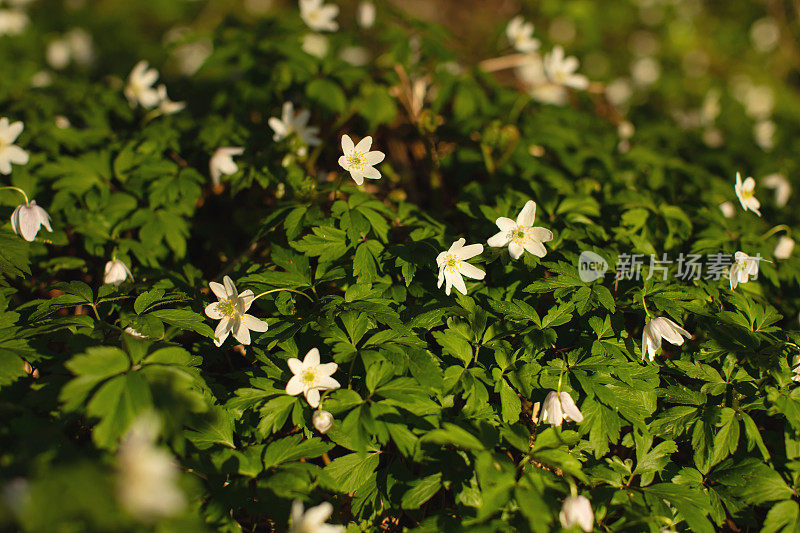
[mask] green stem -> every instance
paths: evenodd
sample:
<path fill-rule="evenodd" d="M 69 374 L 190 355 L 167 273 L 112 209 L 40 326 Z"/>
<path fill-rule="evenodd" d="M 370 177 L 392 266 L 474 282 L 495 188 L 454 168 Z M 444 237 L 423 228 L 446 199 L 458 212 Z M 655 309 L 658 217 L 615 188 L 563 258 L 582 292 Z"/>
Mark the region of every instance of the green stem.
<path fill-rule="evenodd" d="M 303 292 L 297 290 L 286 288 L 278 288 L 263 292 L 255 296 L 253 300 L 254 301 L 262 296 L 272 293 L 283 291 L 287 291 L 295 293 L 304 296 L 312 302 L 314 301 L 312 298 Z"/>
<path fill-rule="evenodd" d="M 560 395 L 563 381 L 563 378 L 565 374 L 565 369 L 562 369 L 559 379 L 556 392 Z"/>
<path fill-rule="evenodd" d="M 764 234 L 760 239 L 762 241 L 781 231 L 786 231 L 787 236 L 791 237 L 791 228 L 785 224 L 781 224 L 774 227 Z"/>
<path fill-rule="evenodd" d="M 648 309 L 646 305 L 645 295 L 646 294 L 642 293 L 642 301 L 644 310 L 648 318 L 651 316 Z"/>
<path fill-rule="evenodd" d="M 0 187 L 0 190 L 13 190 L 20 193 L 23 196 L 26 206 L 30 204 L 27 194 L 21 189 L 17 187 L 9 186 L 2 186 L 4 187 Z"/>

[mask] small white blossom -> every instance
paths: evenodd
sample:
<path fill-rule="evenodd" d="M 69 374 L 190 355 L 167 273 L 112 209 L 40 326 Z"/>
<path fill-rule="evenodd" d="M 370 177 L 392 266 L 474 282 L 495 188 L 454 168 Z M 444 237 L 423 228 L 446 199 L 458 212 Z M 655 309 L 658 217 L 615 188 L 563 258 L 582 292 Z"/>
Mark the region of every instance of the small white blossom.
<path fill-rule="evenodd" d="M 376 9 L 373 2 L 367 0 L 360 2 L 357 12 L 357 20 L 360 26 L 366 29 L 371 28 L 374 24 L 376 17 Z"/>
<path fill-rule="evenodd" d="M 27 28 L 29 21 L 28 16 L 22 11 L 14 9 L 0 9 L 0 36 L 5 35 L 19 35 Z"/>
<path fill-rule="evenodd" d="M 534 25 L 526 20 L 521 16 L 515 16 L 508 24 L 506 30 L 506 36 L 513 47 L 518 51 L 524 53 L 528 53 L 537 50 L 540 46 L 540 41 L 533 37 Z"/>
<path fill-rule="evenodd" d="M 128 278 L 133 279 L 132 273 L 125 263 L 117 259 L 113 259 L 105 264 L 104 278 L 103 283 L 118 286 L 124 282 Z"/>
<path fill-rule="evenodd" d="M 169 99 L 165 85 L 162 84 L 157 87 L 157 93 L 159 98 L 158 109 L 161 114 L 167 115 L 179 112 L 185 108 L 186 104 L 185 102 L 176 102 Z"/>
<path fill-rule="evenodd" d="M 124 333 L 125 333 L 139 339 L 146 339 L 149 338 L 134 328 L 130 326 L 129 326 L 124 329 Z"/>
<path fill-rule="evenodd" d="M 788 259 L 791 255 L 795 246 L 795 241 L 791 238 L 787 236 L 781 236 L 774 250 L 774 256 L 778 259 Z"/>
<path fill-rule="evenodd" d="M 534 227 L 533 223 L 535 218 L 536 206 L 535 202 L 528 200 L 515 221 L 506 217 L 501 217 L 495 220 L 500 232 L 488 239 L 487 244 L 492 247 L 499 248 L 508 246 L 510 256 L 515 260 L 522 256 L 526 250 L 536 256 L 541 258 L 545 256 L 547 251 L 543 243 L 553 240 L 553 233 L 548 229 L 541 227 Z"/>
<path fill-rule="evenodd" d="M 323 410 L 318 410 L 313 413 L 312 418 L 312 422 L 316 430 L 322 434 L 326 434 L 333 426 L 334 422 L 334 417 L 330 412 Z"/>
<path fill-rule="evenodd" d="M 454 242 L 448 250 L 442 252 L 438 255 L 436 260 L 439 270 L 437 287 L 441 287 L 443 282 L 445 282 L 446 294 L 449 295 L 451 291 L 451 287 L 455 287 L 458 291 L 465 295 L 468 293 L 462 275 L 473 279 L 482 280 L 485 276 L 485 272 L 473 265 L 466 262 L 470 258 L 480 255 L 483 251 L 483 244 L 474 244 L 465 246 L 466 240 L 462 238 Z"/>
<path fill-rule="evenodd" d="M 532 98 L 541 103 L 556 105 L 564 105 L 568 99 L 568 90 L 562 85 L 552 82 L 545 73 L 543 60 L 539 54 L 535 53 L 528 54 L 528 60 L 522 64 L 517 69 L 517 74 L 527 87 Z"/>
<path fill-rule="evenodd" d="M 559 516 L 560 523 L 565 530 L 577 525 L 586 533 L 592 532 L 594 528 L 594 514 L 589 500 L 583 496 L 570 496 L 564 500 Z"/>
<path fill-rule="evenodd" d="M 125 88 L 124 93 L 131 107 L 136 107 L 136 105 L 140 105 L 146 108 L 152 108 L 158 105 L 161 100 L 161 96 L 158 91 L 153 85 L 157 81 L 159 74 L 156 69 L 149 68 L 147 61 L 142 60 L 135 65 L 130 74 Z"/>
<path fill-rule="evenodd" d="M 774 147 L 775 143 L 774 137 L 776 130 L 776 124 L 770 120 L 763 120 L 755 123 L 753 129 L 754 140 L 761 149 L 767 152 L 771 151 Z"/>
<path fill-rule="evenodd" d="M 331 376 L 338 370 L 338 365 L 333 362 L 320 365 L 320 354 L 318 348 L 311 348 L 302 361 L 296 358 L 290 358 L 287 363 L 293 375 L 286 386 L 285 392 L 291 396 L 296 396 L 302 393 L 311 407 L 316 408 L 320 405 L 320 392 L 338 389 L 341 385 Z"/>
<path fill-rule="evenodd" d="M 733 203 L 729 201 L 726 201 L 719 205 L 719 208 L 725 218 L 731 218 L 735 216 L 735 207 Z"/>
<path fill-rule="evenodd" d="M 340 49 L 339 56 L 341 59 L 354 66 L 364 66 L 368 64 L 370 60 L 369 51 L 365 48 L 360 46 L 348 46 Z"/>
<path fill-rule="evenodd" d="M 339 158 L 338 162 L 341 167 L 349 172 L 353 180 L 359 185 L 363 184 L 364 178 L 371 179 L 381 179 L 381 173 L 373 167 L 384 160 L 385 154 L 379 151 L 370 151 L 372 143 L 372 136 L 364 137 L 356 146 L 348 135 L 343 135 L 341 141 L 342 150 L 344 155 Z"/>
<path fill-rule="evenodd" d="M 586 89 L 590 83 L 585 76 L 575 73 L 579 67 L 579 62 L 577 58 L 573 56 L 565 57 L 564 49 L 560 46 L 555 46 L 553 50 L 544 57 L 543 64 L 544 71 L 549 80 L 556 84 L 575 89 Z"/>
<path fill-rule="evenodd" d="M 299 0 L 299 5 L 301 17 L 306 24 L 312 29 L 316 31 L 336 31 L 338 28 L 338 24 L 335 19 L 339 12 L 339 6 L 332 4 L 323 4 L 323 0 Z"/>
<path fill-rule="evenodd" d="M 90 65 L 94 58 L 94 50 L 91 35 L 81 28 L 73 28 L 61 37 L 49 43 L 46 52 L 46 58 L 50 66 L 57 70 L 65 68 L 73 61 L 77 64 L 84 67 Z"/>
<path fill-rule="evenodd" d="M 775 190 L 775 202 L 779 207 L 783 207 L 787 204 L 792 192 L 791 184 L 785 176 L 779 173 L 774 173 L 765 177 L 762 182 L 764 186 Z"/>
<path fill-rule="evenodd" d="M 209 318 L 220 321 L 215 330 L 215 343 L 218 347 L 222 345 L 231 332 L 235 339 L 243 345 L 249 345 L 251 341 L 250 330 L 257 332 L 265 332 L 268 328 L 267 322 L 247 313 L 255 298 L 253 292 L 249 289 L 239 293 L 230 277 L 224 276 L 222 285 L 211 281 L 208 285 L 219 301 L 206 306 L 205 313 Z"/>
<path fill-rule="evenodd" d="M 556 426 L 561 426 L 564 421 L 573 421 L 577 423 L 581 423 L 585 419 L 569 393 L 562 391 L 560 394 L 555 391 L 551 391 L 544 400 L 542 410 L 541 421 Z"/>
<path fill-rule="evenodd" d="M 24 165 L 28 163 L 29 159 L 29 154 L 14 143 L 24 129 L 24 122 L 18 121 L 11 123 L 8 118 L 4 117 L 0 119 L 0 174 L 9 175 L 12 171 L 12 164 Z"/>
<path fill-rule="evenodd" d="M 329 50 L 329 43 L 328 38 L 323 35 L 314 33 L 310 33 L 303 36 L 301 48 L 305 52 L 320 59 L 326 56 Z"/>
<path fill-rule="evenodd" d="M 657 317 L 649 321 L 645 326 L 643 330 L 642 343 L 642 360 L 647 356 L 650 361 L 654 361 L 656 354 L 661 347 L 663 339 L 674 345 L 679 346 L 684 343 L 684 337 L 688 338 L 692 337 L 690 333 L 668 318 L 662 317 Z"/>
<path fill-rule="evenodd" d="M 222 147 L 217 149 L 210 159 L 209 166 L 210 174 L 212 179 L 212 183 L 216 186 L 220 184 L 220 179 L 222 175 L 232 175 L 238 171 L 238 167 L 232 157 L 240 155 L 244 152 L 244 147 Z"/>
<path fill-rule="evenodd" d="M 735 252 L 735 262 L 729 269 L 730 286 L 733 291 L 739 283 L 746 283 L 751 279 L 757 279 L 759 268 L 759 262 L 764 259 L 757 257 L 752 257 L 741 251 Z"/>
<path fill-rule="evenodd" d="M 33 242 L 42 226 L 52 233 L 49 214 L 42 208 L 36 204 L 34 199 L 28 204 L 19 205 L 14 211 L 11 216 L 11 220 L 12 230 L 23 237 L 26 241 Z"/>
<path fill-rule="evenodd" d="M 280 119 L 276 117 L 271 117 L 267 122 L 274 132 L 273 139 L 276 142 L 283 140 L 293 134 L 295 134 L 300 138 L 302 142 L 309 146 L 317 146 L 322 142 L 317 136 L 320 128 L 308 125 L 311 113 L 307 110 L 300 110 L 295 112 L 294 107 L 292 102 L 284 102 L 282 109 L 282 115 Z"/>
<path fill-rule="evenodd" d="M 301 500 L 295 500 L 292 505 L 291 516 L 291 525 L 288 533 L 345 533 L 346 527 L 339 525 L 331 525 L 325 523 L 333 513 L 333 507 L 329 502 L 324 502 L 318 506 L 310 508 L 304 512 L 304 508 Z"/>
<path fill-rule="evenodd" d="M 753 177 L 749 177 L 743 182 L 741 178 L 741 174 L 738 171 L 736 175 L 735 192 L 743 208 L 746 212 L 748 209 L 752 211 L 760 217 L 760 203 L 755 196 L 755 187 L 756 183 Z"/>

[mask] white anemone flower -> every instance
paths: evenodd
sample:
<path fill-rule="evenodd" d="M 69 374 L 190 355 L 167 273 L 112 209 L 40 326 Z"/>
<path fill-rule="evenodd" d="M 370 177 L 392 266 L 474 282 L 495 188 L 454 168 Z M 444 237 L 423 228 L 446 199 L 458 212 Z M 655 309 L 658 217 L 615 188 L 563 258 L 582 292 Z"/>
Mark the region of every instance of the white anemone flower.
<path fill-rule="evenodd" d="M 649 321 L 645 326 L 643 330 L 642 343 L 642 359 L 648 356 L 650 361 L 654 361 L 656 354 L 661 347 L 663 339 L 674 345 L 679 346 L 685 342 L 683 337 L 692 338 L 690 333 L 668 318 L 662 317 L 658 317 Z"/>
<path fill-rule="evenodd" d="M 113 259 L 107 262 L 105 266 L 103 283 L 118 286 L 124 282 L 128 278 L 133 279 L 132 273 L 125 263 L 118 259 Z"/>
<path fill-rule="evenodd" d="M 344 155 L 339 158 L 338 162 L 341 167 L 349 172 L 353 180 L 359 185 L 363 184 L 364 178 L 371 179 L 381 179 L 381 173 L 373 166 L 385 160 L 385 153 L 378 151 L 370 151 L 372 143 L 372 136 L 364 137 L 356 146 L 347 134 L 342 136 L 341 144 Z"/>
<path fill-rule="evenodd" d="M 747 211 L 748 209 L 752 211 L 760 217 L 760 203 L 755 196 L 755 187 L 756 183 L 753 177 L 749 177 L 743 181 L 739 172 L 736 173 L 735 192 L 744 210 Z"/>
<path fill-rule="evenodd" d="M 788 259 L 791 255 L 795 246 L 795 242 L 792 238 L 785 236 L 781 236 L 773 252 L 774 256 L 778 259 Z"/>
<path fill-rule="evenodd" d="M 41 227 L 44 226 L 48 231 L 52 232 L 49 215 L 44 209 L 37 205 L 35 200 L 31 200 L 28 204 L 19 205 L 14 211 L 11 216 L 12 231 L 22 236 L 25 240 L 30 242 L 34 241 Z"/>
<path fill-rule="evenodd" d="M 730 286 L 733 291 L 739 283 L 746 283 L 751 279 L 757 279 L 759 270 L 759 261 L 765 260 L 760 257 L 756 257 L 750 256 L 740 250 L 735 253 L 735 261 L 729 270 Z"/>
<path fill-rule="evenodd" d="M 166 86 L 162 84 L 157 87 L 157 91 L 159 98 L 158 109 L 161 114 L 167 115 L 174 114 L 181 111 L 186 107 L 186 103 L 173 101 L 168 96 Z"/>
<path fill-rule="evenodd" d="M 565 530 L 577 525 L 586 533 L 592 532 L 594 528 L 594 514 L 589 500 L 584 496 L 571 496 L 565 499 L 562 505 L 562 508 L 559 514 L 559 518 L 561 525 Z"/>
<path fill-rule="evenodd" d="M 521 16 L 515 16 L 508 24 L 506 30 L 506 35 L 509 41 L 516 50 L 523 53 L 529 53 L 537 50 L 540 46 L 540 41 L 533 37 L 534 27 L 532 23 L 528 22 Z"/>
<path fill-rule="evenodd" d="M 735 216 L 735 207 L 733 203 L 727 200 L 718 206 L 720 210 L 725 218 L 731 218 Z"/>
<path fill-rule="evenodd" d="M 578 59 L 573 56 L 565 57 L 564 49 L 560 46 L 555 46 L 551 52 L 545 55 L 543 62 L 544 71 L 548 78 L 554 83 L 563 86 L 581 90 L 587 88 L 589 84 L 588 79 L 583 75 L 575 73 L 580 65 Z"/>
<path fill-rule="evenodd" d="M 360 2 L 357 12 L 357 21 L 362 28 L 368 29 L 373 26 L 376 18 L 376 8 L 373 2 L 367 0 Z"/>
<path fill-rule="evenodd" d="M 291 525 L 288 533 L 344 533 L 346 527 L 339 525 L 333 525 L 325 523 L 333 513 L 333 507 L 330 503 L 326 502 L 305 511 L 301 500 L 295 500 L 292 505 L 291 516 Z"/>
<path fill-rule="evenodd" d="M 312 29 L 316 31 L 336 31 L 338 28 L 338 24 L 335 19 L 339 12 L 339 6 L 332 4 L 324 4 L 322 0 L 299 0 L 300 15 L 304 22 Z"/>
<path fill-rule="evenodd" d="M 762 182 L 764 186 L 775 190 L 775 202 L 779 207 L 783 207 L 787 204 L 792 192 L 791 184 L 785 176 L 779 173 L 774 173 L 765 177 Z"/>
<path fill-rule="evenodd" d="M 553 233 L 548 229 L 541 227 L 534 227 L 533 223 L 535 218 L 536 206 L 535 202 L 528 200 L 515 221 L 506 217 L 501 217 L 495 220 L 500 232 L 488 239 L 487 244 L 492 247 L 499 248 L 508 246 L 510 256 L 515 260 L 522 256 L 526 250 L 539 258 L 545 257 L 547 251 L 543 243 L 553 240 Z"/>
<path fill-rule="evenodd" d="M 474 244 L 465 246 L 466 240 L 462 238 L 454 242 L 448 250 L 440 253 L 436 260 L 439 270 L 437 287 L 441 287 L 445 281 L 445 291 L 448 296 L 451 291 L 451 287 L 455 287 L 458 291 L 465 295 L 468 293 L 462 275 L 472 279 L 483 280 L 486 272 L 465 261 L 480 254 L 483 252 L 483 244 Z"/>
<path fill-rule="evenodd" d="M 0 36 L 5 35 L 18 35 L 24 32 L 29 23 L 29 17 L 22 11 L 15 9 L 0 9 Z"/>
<path fill-rule="evenodd" d="M 238 167 L 232 157 L 240 155 L 244 152 L 244 147 L 222 147 L 217 149 L 210 159 L 209 166 L 210 173 L 213 185 L 218 186 L 222 175 L 232 175 L 238 171 Z"/>
<path fill-rule="evenodd" d="M 334 423 L 334 419 L 333 415 L 329 412 L 324 410 L 318 410 L 313 413 L 312 418 L 312 422 L 314 426 L 321 434 L 325 434 L 333 427 Z"/>
<path fill-rule="evenodd" d="M 235 339 L 243 345 L 249 345 L 251 341 L 250 331 L 265 332 L 268 328 L 267 322 L 247 313 L 255 298 L 251 289 L 239 293 L 230 277 L 225 276 L 222 284 L 210 281 L 209 286 L 219 301 L 206 306 L 205 313 L 211 319 L 220 320 L 215 331 L 215 345 L 220 347 L 224 342 L 231 332 Z"/>
<path fill-rule="evenodd" d="M 555 391 L 551 391 L 544 400 L 542 410 L 541 421 L 556 426 L 561 426 L 564 421 L 573 421 L 579 424 L 585 419 L 569 393 L 563 391 L 559 393 Z"/>
<path fill-rule="evenodd" d="M 545 73 L 542 57 L 537 53 L 528 54 L 527 60 L 516 69 L 516 73 L 527 87 L 528 91 L 532 98 L 541 103 L 561 106 L 567 103 L 568 99 L 568 90 L 563 86 L 552 82 Z"/>
<path fill-rule="evenodd" d="M 322 142 L 317 136 L 320 128 L 308 125 L 311 113 L 307 110 L 300 110 L 296 113 L 292 102 L 285 102 L 282 107 L 282 116 L 279 120 L 277 117 L 271 117 L 267 122 L 274 132 L 273 139 L 276 143 L 282 140 L 295 133 L 307 146 L 317 146 Z"/>
<path fill-rule="evenodd" d="M 20 121 L 10 122 L 8 118 L 4 117 L 0 119 L 0 174 L 9 175 L 12 171 L 12 164 L 22 165 L 27 164 L 29 160 L 29 153 L 15 144 L 15 142 L 24 129 L 24 124 Z"/>
<path fill-rule="evenodd" d="M 136 64 L 129 75 L 127 84 L 124 90 L 124 94 L 128 100 L 131 107 L 136 107 L 136 105 L 140 105 L 146 108 L 152 108 L 158 105 L 161 100 L 161 96 L 158 91 L 153 85 L 157 81 L 159 74 L 157 70 L 149 67 L 148 61 L 142 60 Z"/>
<path fill-rule="evenodd" d="M 338 366 L 335 362 L 320 364 L 320 351 L 316 348 L 311 348 L 302 361 L 296 358 L 290 358 L 287 363 L 293 375 L 286 386 L 285 392 L 291 396 L 296 396 L 302 393 L 311 407 L 316 408 L 320 405 L 320 392 L 338 389 L 341 385 L 331 376 L 338 370 Z"/>

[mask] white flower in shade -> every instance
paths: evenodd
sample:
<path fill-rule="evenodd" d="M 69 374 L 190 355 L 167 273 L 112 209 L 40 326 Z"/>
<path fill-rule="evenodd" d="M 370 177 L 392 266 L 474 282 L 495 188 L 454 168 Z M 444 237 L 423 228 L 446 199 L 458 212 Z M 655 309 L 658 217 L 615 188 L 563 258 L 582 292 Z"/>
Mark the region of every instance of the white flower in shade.
<path fill-rule="evenodd" d="M 162 84 L 157 87 L 157 91 L 159 98 L 158 109 L 162 114 L 167 115 L 179 112 L 185 108 L 186 104 L 185 102 L 178 102 L 170 100 L 168 96 L 166 86 Z"/>
<path fill-rule="evenodd" d="M 232 175 L 238 171 L 238 167 L 232 157 L 240 155 L 244 152 L 244 147 L 223 147 L 216 150 L 212 156 L 209 163 L 209 167 L 212 183 L 216 186 L 220 184 L 220 177 L 223 175 Z"/>
<path fill-rule="evenodd" d="M 133 517 L 144 522 L 156 521 L 160 518 L 174 516 L 182 512 L 187 502 L 186 496 L 178 484 L 180 472 L 177 464 L 171 453 L 155 444 L 161 426 L 156 415 L 141 415 L 134 422 L 131 428 L 121 442 L 117 456 L 118 473 L 116 483 L 116 491 L 119 502 Z"/>
<path fill-rule="evenodd" d="M 59 70 L 64 69 L 69 65 L 71 58 L 71 51 L 68 42 L 62 37 L 51 42 L 47 45 L 45 57 L 47 62 L 52 69 Z"/>
<path fill-rule="evenodd" d="M 333 507 L 329 502 L 324 502 L 318 506 L 310 508 L 305 511 L 301 500 L 295 500 L 292 505 L 291 516 L 291 525 L 288 533 L 345 533 L 346 527 L 339 525 L 331 525 L 325 523 L 333 513 Z"/>
<path fill-rule="evenodd" d="M 594 514 L 589 500 L 583 496 L 570 496 L 564 500 L 559 516 L 560 523 L 565 530 L 577 525 L 586 533 L 592 532 L 594 528 Z"/>
<path fill-rule="evenodd" d="M 765 177 L 762 181 L 763 185 L 771 189 L 775 189 L 775 202 L 779 207 L 783 207 L 787 204 L 792 192 L 792 188 L 790 183 L 784 175 L 778 173 L 774 173 Z"/>
<path fill-rule="evenodd" d="M 111 259 L 113 260 L 106 262 L 103 283 L 118 286 L 124 282 L 127 278 L 134 279 L 131 272 L 125 263 L 117 259 Z"/>
<path fill-rule="evenodd" d="M 308 126 L 310 115 L 309 110 L 300 110 L 296 113 L 292 102 L 284 102 L 282 109 L 282 118 L 272 117 L 267 122 L 274 132 L 273 140 L 277 142 L 288 137 L 295 133 L 307 146 L 317 146 L 322 142 L 317 136 L 319 132 L 319 127 Z"/>
<path fill-rule="evenodd" d="M 299 5 L 301 17 L 306 24 L 312 29 L 316 31 L 336 31 L 338 28 L 338 24 L 335 19 L 339 12 L 339 6 L 332 4 L 323 4 L 323 0 L 299 0 Z"/>
<path fill-rule="evenodd" d="M 767 152 L 771 151 L 775 145 L 775 141 L 774 137 L 777 127 L 773 121 L 769 120 L 763 120 L 755 123 L 753 127 L 753 134 L 756 144 L 763 150 Z"/>
<path fill-rule="evenodd" d="M 521 16 L 515 16 L 508 24 L 506 30 L 506 35 L 510 43 L 517 51 L 525 53 L 533 52 L 538 49 L 541 42 L 533 37 L 534 25 L 526 20 Z"/>
<path fill-rule="evenodd" d="M 360 46 L 350 46 L 340 49 L 339 56 L 341 59 L 354 66 L 363 66 L 369 63 L 370 59 L 369 51 L 365 48 Z"/>
<path fill-rule="evenodd" d="M 130 326 L 129 326 L 124 329 L 124 333 L 125 333 L 139 339 L 146 339 L 149 338 L 134 328 Z"/>
<path fill-rule="evenodd" d="M 729 201 L 726 201 L 719 205 L 719 208 L 725 218 L 730 218 L 734 217 L 735 213 L 735 207 L 733 203 Z"/>
<path fill-rule="evenodd" d="M 318 410 L 313 413 L 312 418 L 312 422 L 314 426 L 321 434 L 325 434 L 332 428 L 334 423 L 334 419 L 333 415 L 329 412 L 324 410 Z"/>
<path fill-rule="evenodd" d="M 46 52 L 46 58 L 49 65 L 54 69 L 59 70 L 64 68 L 74 61 L 77 64 L 84 67 L 90 65 L 94 58 L 94 52 L 91 35 L 81 28 L 74 28 L 61 37 L 49 43 Z"/>
<path fill-rule="evenodd" d="M 24 129 L 24 122 L 18 121 L 11 123 L 8 118 L 4 117 L 0 119 L 0 174 L 9 175 L 12 171 L 12 164 L 24 165 L 28 163 L 29 159 L 29 154 L 14 143 Z"/>
<path fill-rule="evenodd" d="M 449 249 L 440 253 L 436 260 L 439 270 L 437 287 L 441 287 L 443 282 L 445 282 L 446 294 L 449 295 L 451 291 L 451 287 L 455 287 L 458 291 L 465 295 L 468 293 L 462 275 L 473 279 L 482 280 L 485 276 L 485 272 L 473 265 L 466 262 L 470 258 L 480 255 L 483 251 L 483 244 L 474 244 L 465 246 L 466 240 L 462 238 L 453 243 Z"/>
<path fill-rule="evenodd" d="M 5 35 L 17 35 L 22 33 L 27 27 L 29 20 L 28 16 L 22 11 L 14 9 L 0 9 L 0 36 Z"/>
<path fill-rule="evenodd" d="M 560 395 L 557 391 L 551 391 L 544 400 L 542 410 L 541 421 L 556 426 L 561 426 L 564 421 L 573 421 L 577 423 L 581 423 L 585 419 L 569 393 L 561 391 Z"/>
<path fill-rule="evenodd" d="M 318 348 L 311 348 L 302 361 L 296 358 L 290 358 L 287 363 L 293 375 L 286 386 L 285 392 L 291 396 L 296 396 L 302 393 L 311 407 L 316 408 L 320 405 L 320 392 L 338 389 L 341 385 L 331 377 L 338 369 L 338 365 L 333 362 L 324 364 L 320 364 L 320 354 Z"/>
<path fill-rule="evenodd" d="M 364 137 L 356 146 L 348 135 L 343 135 L 341 143 L 343 154 L 338 161 L 340 166 L 349 172 L 353 180 L 359 185 L 363 184 L 364 178 L 371 179 L 381 179 L 381 173 L 373 167 L 385 159 L 385 153 L 378 151 L 370 151 L 372 143 L 372 136 Z"/>
<path fill-rule="evenodd" d="M 34 199 L 28 205 L 19 205 L 14 211 L 11 216 L 11 220 L 12 230 L 23 237 L 26 241 L 33 242 L 42 226 L 52 233 L 49 214 L 42 208 L 36 204 Z"/>
<path fill-rule="evenodd" d="M 323 35 L 314 33 L 310 33 L 303 36 L 301 48 L 305 52 L 320 59 L 326 56 L 329 50 L 329 43 L 328 38 Z"/>
<path fill-rule="evenodd" d="M 205 307 L 205 313 L 209 318 L 220 321 L 215 330 L 215 344 L 220 347 L 231 332 L 237 341 L 244 345 L 249 345 L 251 341 L 250 330 L 257 332 L 265 332 L 268 328 L 267 322 L 247 313 L 255 298 L 253 293 L 250 289 L 239 293 L 230 277 L 225 276 L 222 284 L 210 281 L 209 286 L 219 301 Z"/>
<path fill-rule="evenodd" d="M 778 259 L 788 259 L 791 255 L 795 246 L 795 241 L 791 238 L 787 236 L 781 236 L 774 250 L 774 256 Z"/>
<path fill-rule="evenodd" d="M 685 342 L 683 337 L 692 338 L 691 334 L 671 320 L 664 317 L 658 317 L 649 321 L 645 326 L 643 330 L 642 343 L 642 359 L 648 356 L 650 361 L 654 361 L 656 354 L 661 347 L 663 339 L 674 345 L 679 346 Z"/>
<path fill-rule="evenodd" d="M 739 283 L 747 283 L 750 279 L 757 280 L 759 269 L 759 262 L 763 260 L 760 256 L 752 257 L 741 251 L 737 251 L 734 256 L 735 260 L 729 271 L 730 286 L 733 291 Z"/>
<path fill-rule="evenodd" d="M 140 105 L 146 108 L 152 108 L 158 105 L 161 100 L 161 96 L 158 91 L 153 85 L 157 81 L 159 74 L 156 69 L 149 68 L 149 64 L 143 60 L 136 64 L 129 75 L 126 87 L 125 86 L 124 93 L 131 107 L 136 107 L 136 105 Z"/>
<path fill-rule="evenodd" d="M 561 46 L 555 46 L 553 50 L 544 57 L 543 64 L 544 71 L 547 77 L 554 83 L 559 85 L 576 89 L 586 89 L 590 83 L 585 76 L 575 73 L 579 67 L 579 62 L 577 58 L 573 56 L 565 57 L 564 51 Z"/>
<path fill-rule="evenodd" d="M 543 243 L 553 240 L 553 233 L 546 228 L 533 226 L 536 208 L 535 202 L 528 200 L 515 221 L 506 217 L 501 217 L 495 220 L 500 232 L 491 237 L 487 243 L 490 247 L 500 248 L 508 246 L 510 256 L 515 260 L 522 256 L 526 250 L 536 256 L 541 258 L 545 256 L 547 251 Z"/>
<path fill-rule="evenodd" d="M 366 29 L 371 28 L 374 24 L 376 17 L 376 9 L 374 3 L 370 1 L 361 1 L 358 7 L 357 16 L 357 20 L 360 26 Z"/>
<path fill-rule="evenodd" d="M 760 217 L 760 202 L 755 197 L 755 187 L 756 183 L 753 177 L 749 177 L 743 182 L 741 178 L 741 174 L 737 172 L 736 177 L 735 192 L 744 210 L 747 211 L 748 209 L 752 211 Z"/>
<path fill-rule="evenodd" d="M 527 87 L 529 93 L 534 100 L 547 104 L 558 105 L 564 105 L 568 99 L 568 92 L 566 88 L 561 85 L 551 82 L 545 73 L 543 61 L 541 57 L 538 53 L 532 53 L 527 55 L 527 60 L 518 67 L 516 71 L 519 77 Z"/>

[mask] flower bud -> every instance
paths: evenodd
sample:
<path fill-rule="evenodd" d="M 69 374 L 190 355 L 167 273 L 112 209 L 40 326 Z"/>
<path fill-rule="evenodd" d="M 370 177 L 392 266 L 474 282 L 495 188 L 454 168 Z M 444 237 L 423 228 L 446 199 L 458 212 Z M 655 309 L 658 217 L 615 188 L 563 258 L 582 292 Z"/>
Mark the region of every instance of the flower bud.
<path fill-rule="evenodd" d="M 571 496 L 564 500 L 559 517 L 562 527 L 567 529 L 577 524 L 586 533 L 593 531 L 594 515 L 590 502 L 585 496 Z"/>
<path fill-rule="evenodd" d="M 106 263 L 104 278 L 104 283 L 117 286 L 124 282 L 128 277 L 133 278 L 132 274 L 126 265 L 121 261 L 117 259 L 114 259 Z"/>
<path fill-rule="evenodd" d="M 323 410 L 319 410 L 314 412 L 312 416 L 312 421 L 314 426 L 316 430 L 323 434 L 327 433 L 333 426 L 334 422 L 334 417 L 330 412 Z"/>

